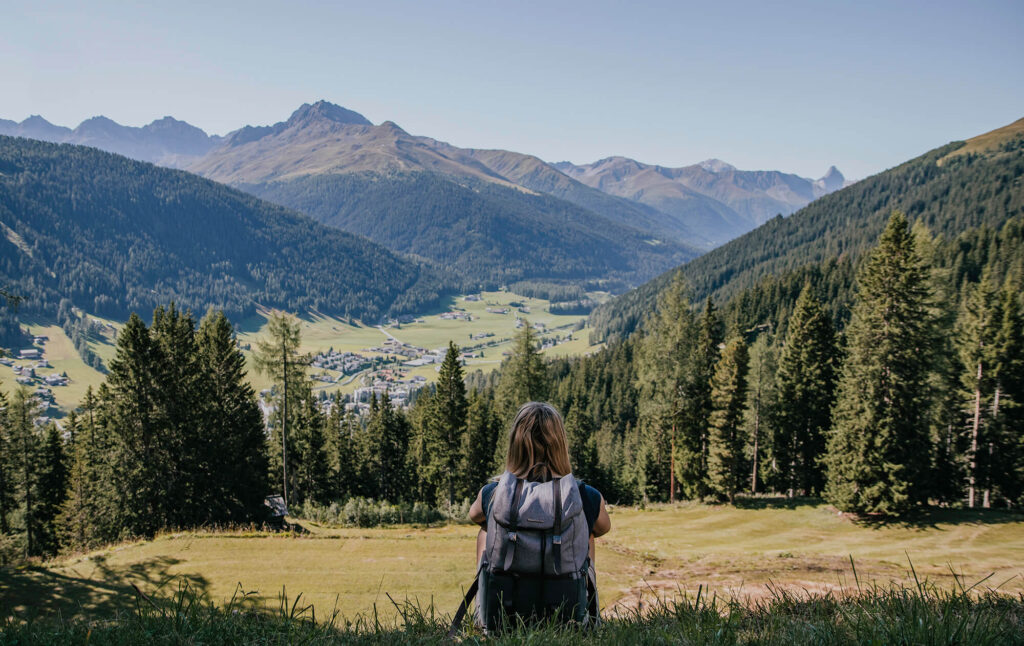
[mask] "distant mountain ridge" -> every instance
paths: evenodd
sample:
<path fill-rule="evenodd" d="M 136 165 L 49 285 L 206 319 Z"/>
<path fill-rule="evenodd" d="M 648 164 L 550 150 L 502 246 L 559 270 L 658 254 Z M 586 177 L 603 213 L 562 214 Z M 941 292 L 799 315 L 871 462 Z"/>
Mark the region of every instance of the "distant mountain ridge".
<path fill-rule="evenodd" d="M 719 159 L 674 169 L 664 168 L 617 156 L 582 166 L 561 162 L 553 165 L 531 155 L 503 150 L 464 149 L 427 137 L 411 135 L 390 120 L 377 125 L 356 112 L 325 101 L 301 105 L 287 120 L 268 126 L 245 126 L 222 137 L 206 135 L 202 130 L 168 117 L 139 128 L 123 127 L 104 117 L 91 118 L 73 130 L 52 124 L 37 115 L 18 123 L 0 120 L 0 134 L 88 145 L 141 160 L 191 171 L 231 185 L 256 185 L 310 175 L 372 172 L 381 175 L 422 171 L 483 181 L 514 189 L 548 194 L 592 211 L 616 223 L 645 231 L 657 238 L 679 242 L 694 249 L 709 249 L 749 230 L 776 214 L 787 215 L 814 199 L 843 186 L 845 179 L 833 166 L 822 179 L 812 180 L 776 171 L 742 171 Z"/>
<path fill-rule="evenodd" d="M 139 160 L 174 168 L 181 168 L 206 154 L 221 142 L 221 137 L 208 135 L 202 130 L 185 122 L 167 116 L 140 127 L 123 126 L 106 117 L 98 116 L 85 120 L 74 129 L 55 125 L 38 115 L 34 115 L 19 123 L 9 120 L 0 119 L 0 135 L 30 138 L 55 143 L 67 143 L 90 146 Z"/>
<path fill-rule="evenodd" d="M 591 187 L 644 204 L 685 221 L 698 221 L 697 229 L 718 245 L 758 226 L 776 215 L 788 215 L 819 197 L 844 187 L 845 179 L 833 165 L 820 180 L 813 180 L 778 171 L 742 171 L 723 161 L 712 159 L 688 166 L 673 168 L 646 164 L 624 157 L 611 157 L 586 165 L 559 162 L 553 166 L 569 176 Z"/>

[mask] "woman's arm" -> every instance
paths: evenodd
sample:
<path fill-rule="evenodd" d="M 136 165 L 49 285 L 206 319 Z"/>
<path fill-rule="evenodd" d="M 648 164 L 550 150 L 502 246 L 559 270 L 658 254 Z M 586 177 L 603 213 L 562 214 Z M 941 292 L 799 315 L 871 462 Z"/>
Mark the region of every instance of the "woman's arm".
<path fill-rule="evenodd" d="M 610 518 L 605 505 L 605 501 L 602 494 L 600 504 L 599 513 L 592 529 L 592 535 L 595 537 L 599 537 L 608 533 L 611 528 Z"/>
<path fill-rule="evenodd" d="M 469 519 L 483 528 L 486 528 L 486 516 L 484 512 L 482 501 L 482 489 L 470 507 L 469 515 Z"/>

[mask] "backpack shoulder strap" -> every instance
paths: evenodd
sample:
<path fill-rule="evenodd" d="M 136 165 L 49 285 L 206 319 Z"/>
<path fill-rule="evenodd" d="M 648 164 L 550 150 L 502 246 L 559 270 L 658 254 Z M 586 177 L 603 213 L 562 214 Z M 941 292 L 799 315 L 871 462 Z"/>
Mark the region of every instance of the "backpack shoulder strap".
<path fill-rule="evenodd" d="M 502 563 L 502 569 L 507 571 L 511 567 L 514 556 L 515 548 L 518 538 L 517 534 L 518 528 L 518 519 L 519 505 L 522 493 L 523 485 L 523 479 L 517 477 L 513 496 L 511 502 L 508 533 L 508 540 L 503 543 L 502 548 L 502 555 L 500 560 Z"/>
<path fill-rule="evenodd" d="M 478 589 L 479 583 L 479 574 L 473 581 L 459 607 L 454 617 L 449 631 L 447 635 L 447 640 L 452 640 L 456 634 L 463 621 L 469 606 Z"/>
<path fill-rule="evenodd" d="M 551 481 L 553 492 L 554 516 L 552 543 L 552 562 L 554 575 L 560 574 L 561 548 L 562 512 L 561 477 L 555 478 Z"/>

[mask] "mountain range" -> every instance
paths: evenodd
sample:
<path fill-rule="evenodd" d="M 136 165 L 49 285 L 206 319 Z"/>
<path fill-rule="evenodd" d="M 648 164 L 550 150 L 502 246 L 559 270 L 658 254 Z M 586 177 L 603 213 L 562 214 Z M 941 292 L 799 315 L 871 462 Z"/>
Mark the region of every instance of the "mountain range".
<path fill-rule="evenodd" d="M 288 184 L 300 178 L 353 175 L 366 183 L 394 182 L 405 187 L 420 185 L 406 174 L 429 172 L 450 191 L 472 190 L 482 182 L 500 195 L 506 189 L 527 195 L 548 196 L 592 213 L 586 225 L 616 231 L 627 226 L 631 237 L 641 236 L 672 247 L 657 254 L 665 259 L 664 269 L 750 230 L 776 214 L 786 215 L 824 194 L 843 186 L 845 179 L 833 168 L 819 181 L 777 171 L 741 171 L 718 159 L 676 169 L 649 165 L 617 156 L 582 166 L 565 162 L 551 164 L 531 155 L 509 151 L 461 148 L 427 137 L 411 135 L 390 120 L 376 126 L 360 114 L 324 101 L 302 105 L 286 120 L 270 126 L 245 126 L 223 137 L 211 136 L 184 122 L 167 117 L 140 128 L 121 126 L 103 116 L 90 119 L 73 129 L 53 125 L 37 115 L 18 123 L 0 120 L 0 133 L 58 142 L 84 144 L 166 166 L 184 169 L 246 190 L 371 237 L 402 223 L 393 221 L 375 229 L 357 227 L 372 214 L 343 212 L 327 197 L 314 205 L 304 186 L 301 206 Z M 459 242 L 452 240 L 433 249 L 433 257 L 458 268 L 458 255 L 450 255 Z M 422 222 L 426 217 L 412 209 L 392 216 Z M 407 252 L 388 236 L 373 239 L 397 250 Z M 459 220 L 470 222 L 476 214 L 465 212 Z M 535 213 L 534 222 L 544 221 L 544 215 Z M 542 229 L 535 231 L 538 237 L 551 233 Z M 642 270 L 629 280 L 644 278 Z"/>
<path fill-rule="evenodd" d="M 875 244 L 893 210 L 901 210 L 930 239 L 931 254 L 952 276 L 951 285 L 978 281 L 987 270 L 997 286 L 1003 276 L 1020 270 L 1024 251 L 1024 118 L 1014 123 L 967 140 L 950 143 L 817 200 L 786 218 L 774 218 L 756 229 L 597 308 L 591 316 L 592 341 L 618 340 L 629 335 L 654 308 L 658 294 L 678 272 L 684 276 L 697 303 L 707 298 L 733 306 L 742 325 L 780 324 L 786 312 L 771 311 L 767 304 L 792 306 L 804 284 L 810 283 L 830 305 L 837 320 L 848 316 L 858 260 Z"/>

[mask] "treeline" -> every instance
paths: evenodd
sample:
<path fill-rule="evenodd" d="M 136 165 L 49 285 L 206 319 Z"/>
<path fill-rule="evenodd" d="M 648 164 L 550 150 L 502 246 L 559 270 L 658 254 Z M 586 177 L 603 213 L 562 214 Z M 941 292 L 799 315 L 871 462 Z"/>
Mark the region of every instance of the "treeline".
<path fill-rule="evenodd" d="M 509 291 L 526 297 L 542 299 L 554 302 L 564 302 L 584 299 L 587 295 L 579 284 L 564 284 L 541 281 L 519 281 L 509 285 Z"/>
<path fill-rule="evenodd" d="M 900 210 L 942 240 L 951 241 L 969 230 L 987 230 L 994 235 L 1010 220 L 1024 216 L 1024 136 L 1006 142 L 991 152 L 945 157 L 963 146 L 963 141 L 950 144 L 816 200 L 787 218 L 777 217 L 762 226 L 596 309 L 591 318 L 592 342 L 621 339 L 629 335 L 655 305 L 658 292 L 666 287 L 675 273 L 682 273 L 691 286 L 694 298 L 700 301 L 711 295 L 720 304 L 733 300 L 738 294 L 758 286 L 765 276 L 782 276 L 831 262 L 857 264 L 881 233 L 892 210 Z M 849 272 L 841 281 L 828 286 L 822 297 L 830 296 L 832 290 L 850 293 L 853 275 Z M 942 254 L 958 255 L 957 246 L 952 243 Z"/>
<path fill-rule="evenodd" d="M 990 244 L 977 281 L 950 282 L 957 275 L 935 260 L 936 244 L 921 227 L 911 231 L 903 215 L 895 214 L 858 272 L 847 324 L 840 332 L 812 279 L 805 282 L 791 301 L 787 279 L 772 279 L 756 298 L 739 295 L 720 311 L 709 298 L 697 312 L 690 305 L 692 292 L 680 275 L 664 290 L 644 332 L 591 357 L 551 365 L 559 376 L 556 400 L 566 410 L 583 405 L 596 431 L 594 444 L 613 496 L 625 501 L 666 500 L 673 497 L 730 499 L 740 492 L 778 492 L 790 495 L 820 495 L 845 511 L 898 514 L 924 503 L 1019 507 L 1024 501 L 1024 325 L 1021 314 L 1023 238 L 1015 245 Z M 745 325 L 749 304 L 778 293 L 776 304 L 757 311 L 783 312 L 784 324 Z M 840 262 L 817 273 L 817 279 L 849 270 Z"/>
<path fill-rule="evenodd" d="M 8 233 L 0 238 L 0 283 L 22 299 L 20 312 L 54 317 L 63 298 L 89 313 L 123 319 L 131 312 L 148 312 L 171 301 L 197 312 L 213 307 L 239 318 L 254 313 L 258 305 L 296 310 L 315 310 L 374 322 L 387 314 L 417 311 L 453 289 L 454 282 L 427 266 L 398 256 L 365 239 L 319 224 L 307 217 L 185 172 L 165 169 L 82 146 L 60 145 L 0 136 L 0 219 Z"/>
<path fill-rule="evenodd" d="M 89 389 L 79 409 L 67 416 L 61 433 L 53 423 L 40 427 L 38 402 L 26 388 L 16 389 L 0 417 L 0 529 L 4 559 L 52 554 L 61 549 L 85 549 L 127 537 L 150 536 L 161 529 L 260 521 L 267 488 L 267 456 L 262 418 L 253 392 L 245 379 L 245 359 L 236 347 L 233 329 L 222 312 L 209 313 L 197 327 L 193 317 L 173 307 L 156 309 L 151 328 L 133 314 L 118 336 L 117 353 L 105 382 L 95 391 Z"/>
<path fill-rule="evenodd" d="M 80 316 L 75 312 L 69 299 L 63 299 L 58 307 L 57 320 L 61 327 L 72 343 L 77 353 L 85 364 L 101 372 L 106 370 L 101 358 L 93 352 L 89 344 L 91 339 L 97 339 L 101 334 L 100 326 L 97 322 L 93 321 L 84 313 Z"/>

